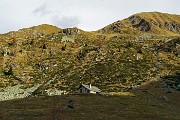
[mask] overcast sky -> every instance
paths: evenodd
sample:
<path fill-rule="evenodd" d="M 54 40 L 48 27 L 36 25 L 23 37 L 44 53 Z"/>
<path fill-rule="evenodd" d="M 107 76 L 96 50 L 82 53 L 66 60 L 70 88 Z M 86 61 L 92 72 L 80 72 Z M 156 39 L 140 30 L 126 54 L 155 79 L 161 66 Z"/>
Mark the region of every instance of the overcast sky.
<path fill-rule="evenodd" d="M 0 0 L 0 33 L 5 33 L 13 30 L 17 30 L 21 28 L 29 27 L 41 24 L 50 24 L 55 25 L 61 28 L 73 27 L 77 27 L 86 30 L 90 31 L 99 29 L 113 22 L 126 18 L 131 15 L 135 13 L 144 12 L 156 11 L 176 14 L 180 14 L 180 0 Z"/>

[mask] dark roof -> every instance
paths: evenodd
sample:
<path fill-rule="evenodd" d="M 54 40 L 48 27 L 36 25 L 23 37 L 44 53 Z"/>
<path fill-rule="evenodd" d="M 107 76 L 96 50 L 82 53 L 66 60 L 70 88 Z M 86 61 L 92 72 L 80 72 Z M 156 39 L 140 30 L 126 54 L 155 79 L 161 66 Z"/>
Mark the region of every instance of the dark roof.
<path fill-rule="evenodd" d="M 90 85 L 81 84 L 79 88 L 78 89 L 82 86 L 91 91 L 96 92 L 100 92 L 100 89 L 95 86 L 91 86 L 91 87 L 90 89 Z"/>

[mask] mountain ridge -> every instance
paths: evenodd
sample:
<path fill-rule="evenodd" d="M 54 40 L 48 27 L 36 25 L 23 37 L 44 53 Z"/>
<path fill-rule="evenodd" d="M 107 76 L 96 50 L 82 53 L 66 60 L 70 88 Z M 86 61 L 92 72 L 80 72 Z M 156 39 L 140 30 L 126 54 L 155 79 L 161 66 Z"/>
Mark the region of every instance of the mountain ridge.
<path fill-rule="evenodd" d="M 138 34 L 142 32 L 148 32 L 158 34 L 178 35 L 179 35 L 180 31 L 180 22 L 179 24 L 180 19 L 180 15 L 169 14 L 165 13 L 157 12 L 141 12 L 143 13 L 139 13 L 132 15 L 129 17 L 122 20 L 120 20 L 109 25 L 97 31 L 104 33 L 103 32 L 107 31 L 112 31 L 111 33 L 113 32 L 118 33 L 122 33 L 131 32 L 128 34 L 133 34 L 134 30 L 136 34 Z M 123 32 L 123 29 L 126 29 L 126 32 Z M 127 29 L 128 27 L 128 31 Z M 114 32 L 113 30 L 114 28 Z"/>
<path fill-rule="evenodd" d="M 107 26 L 96 31 L 95 32 L 100 32 L 100 30 L 103 34 L 103 29 L 104 29 L 109 26 L 114 27 L 115 29 L 116 25 L 121 28 L 116 28 L 122 31 L 123 34 L 124 33 L 123 30 L 127 32 L 128 34 L 135 33 L 139 33 L 142 31 L 147 32 L 149 31 L 148 28 L 142 28 L 138 30 L 133 28 L 143 27 L 140 24 L 141 23 L 142 25 L 144 21 L 145 22 L 148 24 L 150 23 L 153 24 L 153 28 L 155 26 L 161 27 L 166 25 L 167 27 L 169 22 L 173 24 L 168 26 L 172 27 L 172 28 L 168 28 L 171 30 L 168 30 L 160 32 L 159 30 L 155 31 L 152 31 L 153 34 L 153 32 L 156 33 L 157 32 L 161 33 L 166 32 L 173 35 L 178 35 L 176 34 L 170 33 L 172 32 L 174 32 L 180 34 L 180 15 L 174 14 L 165 13 L 154 11 L 156 12 L 145 12 L 137 13 L 132 15 L 127 18 L 120 20 L 117 21 L 111 24 L 107 25 Z M 35 29 L 33 30 L 43 29 L 44 26 L 44 29 L 52 29 L 51 33 L 52 32 L 56 32 L 62 30 L 62 28 L 56 27 L 56 26 L 48 24 L 43 24 L 39 25 L 28 28 L 19 29 L 18 31 L 22 31 L 30 29 Z M 73 27 L 69 28 L 63 28 L 64 29 L 71 29 L 73 28 L 80 29 L 76 27 Z M 177 31 L 175 30 L 173 31 L 173 27 L 174 27 L 176 28 L 176 24 L 177 26 Z M 138 26 L 137 22 L 138 23 L 139 23 L 140 26 Z M 86 31 L 88 32 L 92 32 L 94 31 Z M 10 31 L 13 32 L 17 32 L 15 31 Z M 129 33 L 128 32 L 128 31 L 132 31 Z M 5 33 L 3 34 L 7 34 L 9 33 Z M 112 25 L 114 25 L 115 26 L 110 26 Z M 166 27 L 163 28 L 167 29 Z M 106 31 L 108 32 L 107 29 Z M 136 22 L 136 26 L 135 24 Z M 147 25 L 146 27 L 148 27 Z M 157 29 L 156 27 L 155 29 Z M 82 31 L 84 31 L 83 29 Z M 117 30 L 116 32 L 118 32 Z"/>

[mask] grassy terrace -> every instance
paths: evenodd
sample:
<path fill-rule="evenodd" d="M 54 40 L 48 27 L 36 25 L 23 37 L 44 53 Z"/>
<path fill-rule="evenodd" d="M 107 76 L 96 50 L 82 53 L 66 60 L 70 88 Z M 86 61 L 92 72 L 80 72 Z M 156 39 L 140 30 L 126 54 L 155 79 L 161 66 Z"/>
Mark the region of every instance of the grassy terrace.
<path fill-rule="evenodd" d="M 180 103 L 179 105 L 180 98 L 177 97 L 180 93 L 176 91 L 169 93 L 164 93 L 160 87 L 156 87 L 162 84 L 160 82 L 155 82 L 132 91 L 113 95 L 106 96 L 98 95 L 66 95 L 50 97 L 38 97 L 40 98 L 31 97 L 23 99 L 19 99 L 10 101 L 6 101 L 0 102 L 0 120 L 86 120 L 128 120 L 170 120 L 179 120 L 180 116 L 180 109 L 179 111 Z M 66 107 L 70 100 L 74 100 L 74 109 Z M 169 101 L 164 100 L 162 96 L 166 96 L 169 100 Z"/>

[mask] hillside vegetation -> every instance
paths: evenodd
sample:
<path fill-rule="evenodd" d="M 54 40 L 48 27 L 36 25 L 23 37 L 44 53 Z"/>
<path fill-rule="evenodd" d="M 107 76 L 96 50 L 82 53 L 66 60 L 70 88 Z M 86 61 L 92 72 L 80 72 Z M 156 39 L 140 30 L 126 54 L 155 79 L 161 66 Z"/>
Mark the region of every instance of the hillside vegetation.
<path fill-rule="evenodd" d="M 178 74 L 180 69 L 179 63 L 180 59 L 180 54 L 179 49 L 180 45 L 180 16 L 155 12 L 150 13 L 141 13 L 133 15 L 128 18 L 109 25 L 97 31 L 92 32 L 88 32 L 75 28 L 62 29 L 57 27 L 45 24 L 15 31 L 0 35 L 0 91 L 4 91 L 7 86 L 13 86 L 21 84 L 23 89 L 29 88 L 37 85 L 39 86 L 31 95 L 46 95 L 46 90 L 51 88 L 65 91 L 68 93 L 74 93 L 78 85 L 82 83 L 86 84 L 90 83 L 100 88 L 104 92 L 117 92 L 126 91 L 132 88 L 140 86 L 149 81 L 155 81 L 164 76 Z M 178 83 L 174 84 L 178 90 L 179 80 Z"/>

